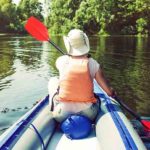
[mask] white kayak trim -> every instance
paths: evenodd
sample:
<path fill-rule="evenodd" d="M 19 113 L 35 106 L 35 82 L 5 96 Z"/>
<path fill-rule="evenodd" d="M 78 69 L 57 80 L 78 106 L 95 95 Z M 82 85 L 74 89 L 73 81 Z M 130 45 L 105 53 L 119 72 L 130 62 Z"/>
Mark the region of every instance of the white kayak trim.
<path fill-rule="evenodd" d="M 108 112 L 110 112 L 112 118 L 115 124 L 117 129 L 118 129 L 119 133 L 126 148 L 126 150 L 132 149 L 133 150 L 138 150 L 138 149 L 131 135 L 125 125 L 118 113 L 116 109 L 113 105 L 111 101 L 115 101 L 114 100 L 113 98 L 108 96 L 104 90 L 100 87 L 98 86 L 96 81 L 94 81 L 94 86 L 95 84 L 94 90 L 95 88 L 95 92 L 99 97 L 103 98 L 102 97 L 104 98 L 106 103 L 105 104 L 106 108 L 107 107 Z M 96 93 L 96 88 L 97 88 L 102 91 L 103 94 Z"/>

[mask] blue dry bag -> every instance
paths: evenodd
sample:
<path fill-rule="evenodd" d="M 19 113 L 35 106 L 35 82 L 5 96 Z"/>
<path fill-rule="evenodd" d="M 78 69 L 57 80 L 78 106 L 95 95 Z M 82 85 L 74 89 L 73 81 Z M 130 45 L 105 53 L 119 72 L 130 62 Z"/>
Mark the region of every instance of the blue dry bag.
<path fill-rule="evenodd" d="M 68 138 L 73 139 L 79 139 L 84 138 L 88 136 L 92 129 L 92 125 L 90 120 L 86 117 L 81 115 L 73 115 L 69 116 L 66 120 L 62 122 L 61 127 L 62 130 Z"/>

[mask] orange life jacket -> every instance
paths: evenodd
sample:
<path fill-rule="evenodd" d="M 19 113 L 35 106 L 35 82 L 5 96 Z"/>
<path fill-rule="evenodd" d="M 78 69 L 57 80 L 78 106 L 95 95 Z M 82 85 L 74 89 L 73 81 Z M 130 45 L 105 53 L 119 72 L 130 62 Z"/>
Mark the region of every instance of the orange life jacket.
<path fill-rule="evenodd" d="M 82 60 L 80 59 L 74 59 L 72 58 L 70 62 L 69 60 L 69 63 L 66 68 L 68 68 L 67 69 L 63 78 L 63 79 L 60 80 L 59 85 L 59 94 L 57 95 L 57 99 L 61 101 L 82 102 L 90 102 L 94 103 L 96 102 L 96 98 L 94 97 L 93 88 L 93 81 L 90 75 L 90 73 L 88 63 L 88 58 L 82 58 Z"/>

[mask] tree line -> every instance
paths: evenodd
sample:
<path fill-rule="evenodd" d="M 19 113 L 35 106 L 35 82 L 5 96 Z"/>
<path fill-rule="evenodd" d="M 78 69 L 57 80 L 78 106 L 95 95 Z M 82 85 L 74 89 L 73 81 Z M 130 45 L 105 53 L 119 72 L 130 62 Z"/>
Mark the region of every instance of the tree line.
<path fill-rule="evenodd" d="M 124 34 L 137 35 L 141 36 L 142 35 L 146 35 L 146 36 L 150 34 L 150 0 L 66 0 L 53 0 L 48 3 L 49 7 L 48 13 L 46 17 L 43 17 L 42 13 L 43 9 L 42 4 L 36 0 L 21 0 L 18 6 L 12 4 L 12 0 L 0 0 L 0 31 L 19 32 L 24 32 L 23 26 L 26 20 L 32 15 L 45 22 L 50 32 L 56 34 L 67 33 L 70 29 L 74 28 L 78 28 L 83 30 L 91 34 L 107 35 L 114 34 Z"/>
<path fill-rule="evenodd" d="M 21 0 L 18 6 L 16 4 L 12 3 L 12 0 L 0 0 L 0 32 L 12 32 L 21 33 L 25 33 L 24 26 L 26 21 L 30 16 L 34 16 L 43 21 L 42 11 L 42 7 L 41 3 L 40 3 L 36 0 Z"/>

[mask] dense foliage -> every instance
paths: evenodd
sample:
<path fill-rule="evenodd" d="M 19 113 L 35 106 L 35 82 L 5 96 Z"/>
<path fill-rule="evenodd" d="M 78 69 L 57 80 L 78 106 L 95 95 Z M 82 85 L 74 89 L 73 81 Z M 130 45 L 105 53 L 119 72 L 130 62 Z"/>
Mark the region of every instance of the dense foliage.
<path fill-rule="evenodd" d="M 63 0 L 53 0 L 50 4 L 50 13 L 48 19 L 48 24 L 50 28 L 54 33 L 58 33 L 65 32 L 74 27 L 76 27 L 85 30 L 90 33 L 93 34 L 98 34 L 96 33 L 103 34 L 131 34 L 146 35 L 148 34 L 150 30 L 149 26 L 150 20 L 150 1 L 148 0 L 67 0 L 69 1 Z"/>
<path fill-rule="evenodd" d="M 42 20 L 43 19 L 42 12 L 42 8 L 41 3 L 40 3 L 36 0 L 21 0 L 18 6 L 12 3 L 12 0 L 0 0 L 0 31 L 4 32 L 24 32 L 24 26 L 26 19 L 33 15 L 34 16 Z"/>
<path fill-rule="evenodd" d="M 103 35 L 112 34 L 129 34 L 142 36 L 140 35 L 146 35 L 150 34 L 150 25 L 149 27 L 150 19 L 150 0 L 53 0 L 48 3 L 49 7 L 48 16 L 44 19 L 51 33 L 64 33 L 68 32 L 71 28 L 79 28 L 91 34 L 99 34 Z M 27 18 L 33 15 L 38 18 L 42 21 L 43 20 L 42 11 L 42 4 L 36 0 L 21 0 L 18 6 L 12 4 L 12 0 L 0 0 L 0 30 L 3 31 L 24 32 L 23 26 Z"/>

